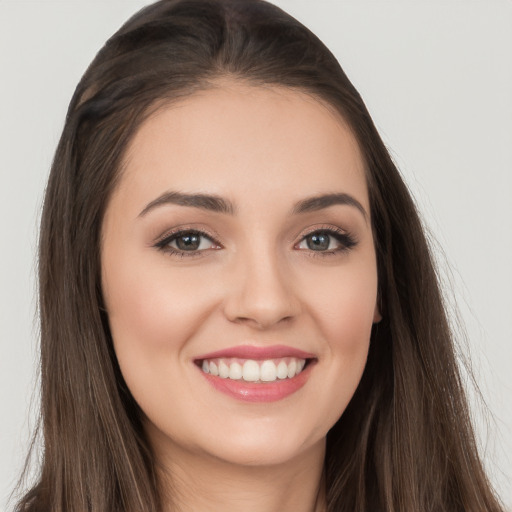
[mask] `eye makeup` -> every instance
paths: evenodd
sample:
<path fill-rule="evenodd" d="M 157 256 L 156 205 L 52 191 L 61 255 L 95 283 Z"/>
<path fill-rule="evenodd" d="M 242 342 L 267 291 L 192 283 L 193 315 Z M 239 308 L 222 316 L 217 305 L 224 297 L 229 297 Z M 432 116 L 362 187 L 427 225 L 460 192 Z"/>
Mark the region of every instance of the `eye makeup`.
<path fill-rule="evenodd" d="M 299 243 L 295 244 L 294 248 L 298 250 L 306 250 L 313 256 L 331 256 L 346 252 L 356 246 L 358 242 L 355 236 L 348 232 L 332 225 L 317 227 L 304 234 L 301 235 Z"/>
<path fill-rule="evenodd" d="M 153 245 L 159 250 L 172 256 L 185 257 L 193 257 L 204 256 L 207 251 L 223 249 L 223 247 L 216 237 L 206 230 L 181 226 L 166 233 Z M 293 249 L 306 252 L 319 257 L 337 255 L 348 251 L 358 244 L 357 239 L 346 231 L 334 226 L 329 225 L 312 229 L 301 235 L 299 242 L 293 245 Z"/>
<path fill-rule="evenodd" d="M 172 256 L 185 257 L 193 257 L 202 256 L 205 251 L 212 250 L 218 250 L 222 248 L 221 244 L 216 241 L 217 237 L 204 230 L 195 228 L 191 228 L 180 226 L 180 227 L 165 233 L 153 246 L 157 249 Z"/>

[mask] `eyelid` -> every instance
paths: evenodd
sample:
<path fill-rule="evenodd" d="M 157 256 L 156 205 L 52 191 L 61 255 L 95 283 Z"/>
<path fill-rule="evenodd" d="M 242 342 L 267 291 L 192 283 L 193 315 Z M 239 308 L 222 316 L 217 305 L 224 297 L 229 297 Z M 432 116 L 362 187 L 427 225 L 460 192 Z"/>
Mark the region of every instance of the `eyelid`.
<path fill-rule="evenodd" d="M 154 245 L 160 242 L 173 235 L 185 232 L 195 232 L 206 236 L 217 242 L 219 235 L 214 231 L 202 225 L 193 223 L 191 224 L 181 224 L 165 230 L 153 240 L 152 245 Z"/>
<path fill-rule="evenodd" d="M 345 252 L 355 247 L 358 243 L 357 237 L 347 230 L 334 225 L 324 225 L 310 226 L 299 235 L 298 239 L 293 245 L 295 249 L 303 251 L 314 256 L 326 256 Z M 342 246 L 334 250 L 316 251 L 305 249 L 299 249 L 298 246 L 309 236 L 316 233 L 325 233 L 337 239 Z"/>
<path fill-rule="evenodd" d="M 155 239 L 152 243 L 152 246 L 165 252 L 168 243 L 174 238 L 178 238 L 179 234 L 193 233 L 207 238 L 220 248 L 223 248 L 222 244 L 218 240 L 220 236 L 206 228 L 192 225 L 180 225 L 166 231 Z M 168 248 L 172 253 L 172 249 L 179 254 L 183 253 L 177 249 Z M 205 251 L 192 251 L 187 255 L 191 255 L 194 253 L 200 253 Z"/>
<path fill-rule="evenodd" d="M 319 232 L 325 232 L 330 233 L 337 234 L 349 237 L 356 240 L 356 238 L 349 230 L 345 229 L 333 224 L 319 224 L 317 225 L 313 225 L 303 229 L 294 239 L 295 240 L 294 245 L 300 242 L 306 237 L 312 234 Z"/>
<path fill-rule="evenodd" d="M 358 239 L 347 230 L 332 224 L 320 224 L 306 227 L 296 238 L 292 248 L 306 252 L 313 252 L 315 256 L 329 255 L 346 251 L 358 244 Z M 218 241 L 220 237 L 214 232 L 208 228 L 198 226 L 193 224 L 176 226 L 166 231 L 155 239 L 151 245 L 161 251 L 170 253 L 174 255 L 187 256 L 198 256 L 212 249 L 204 249 L 192 251 L 183 251 L 169 246 L 170 242 L 178 237 L 182 234 L 193 233 L 208 239 L 217 246 L 215 249 L 224 248 L 222 244 Z M 304 249 L 298 249 L 297 246 L 303 242 L 305 238 L 316 233 L 325 233 L 337 239 L 342 246 L 333 250 L 319 251 L 315 251 Z"/>

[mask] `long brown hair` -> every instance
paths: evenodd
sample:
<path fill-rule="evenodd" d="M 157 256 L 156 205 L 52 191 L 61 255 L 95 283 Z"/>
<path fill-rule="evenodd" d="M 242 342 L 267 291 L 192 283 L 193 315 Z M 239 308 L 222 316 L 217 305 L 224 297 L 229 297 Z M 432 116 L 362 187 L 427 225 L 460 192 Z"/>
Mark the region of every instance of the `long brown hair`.
<path fill-rule="evenodd" d="M 502 511 L 486 478 L 478 455 L 436 273 L 416 208 L 377 131 L 362 100 L 329 50 L 305 27 L 278 8 L 261 0 L 161 0 L 137 13 L 103 47 L 86 72 L 73 95 L 48 182 L 41 225 L 39 263 L 41 339 L 41 423 L 44 451 L 37 483 L 18 504 L 17 512 L 78 512 L 158 512 L 162 508 L 152 453 L 141 424 L 139 409 L 124 382 L 114 352 L 102 297 L 100 267 L 101 226 L 106 206 L 118 179 L 124 150 L 143 120 L 164 101 L 174 101 L 208 87 L 225 75 L 254 84 L 272 84 L 305 91 L 335 107 L 351 127 L 365 160 L 379 275 L 379 299 L 383 320 L 373 328 L 367 365 L 357 391 L 343 415 L 328 434 L 325 467 L 329 512 L 397 511 Z"/>

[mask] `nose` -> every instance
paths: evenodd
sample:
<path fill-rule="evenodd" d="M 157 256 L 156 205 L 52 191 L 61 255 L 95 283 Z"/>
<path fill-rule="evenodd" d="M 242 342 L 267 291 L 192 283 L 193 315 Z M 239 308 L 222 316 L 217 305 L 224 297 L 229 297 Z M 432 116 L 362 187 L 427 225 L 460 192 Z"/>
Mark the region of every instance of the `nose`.
<path fill-rule="evenodd" d="M 281 324 L 288 323 L 300 313 L 300 303 L 294 289 L 292 276 L 284 261 L 280 261 L 279 256 L 269 251 L 265 254 L 260 251 L 250 257 L 241 257 L 232 271 L 229 290 L 224 305 L 224 314 L 231 322 L 245 324 L 253 328 L 261 330 L 270 328 Z"/>

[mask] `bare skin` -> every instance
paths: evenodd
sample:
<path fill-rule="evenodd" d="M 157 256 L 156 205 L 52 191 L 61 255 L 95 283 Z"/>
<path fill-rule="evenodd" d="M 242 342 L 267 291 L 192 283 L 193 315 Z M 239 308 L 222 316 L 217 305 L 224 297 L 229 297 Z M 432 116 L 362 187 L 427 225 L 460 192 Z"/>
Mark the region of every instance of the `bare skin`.
<path fill-rule="evenodd" d="M 249 512 L 277 512 L 284 511 L 307 512 L 326 512 L 323 473 L 323 453 L 317 446 L 286 464 L 263 466 L 240 466 L 234 471 L 233 466 L 218 459 L 192 455 L 176 447 L 173 460 L 168 460 L 168 466 L 161 468 L 160 476 L 163 489 L 169 489 L 168 502 L 173 504 L 167 510 L 171 512 L 178 510 L 182 512 L 217 512 L 220 506 L 223 511 L 234 512 L 241 510 Z M 158 439 L 160 433 L 154 433 L 153 439 Z M 173 496 L 172 489 L 179 489 Z"/>
<path fill-rule="evenodd" d="M 145 415 L 145 429 L 156 456 L 163 493 L 172 511 L 324 512 L 325 492 L 322 477 L 327 432 L 341 416 L 357 387 L 366 362 L 372 325 L 381 318 L 377 306 L 377 274 L 364 165 L 357 144 L 342 119 L 319 101 L 303 93 L 280 88 L 250 86 L 226 80 L 215 87 L 161 109 L 141 126 L 128 150 L 121 178 L 108 206 L 103 227 L 102 266 L 103 287 L 116 354 L 126 383 Z M 245 370 L 248 362 L 262 371 L 263 359 L 275 373 L 269 379 L 235 376 L 237 363 Z M 275 354 L 259 358 L 237 354 L 243 347 Z M 207 354 L 232 350 L 236 356 L 221 358 Z M 281 362 L 290 375 L 275 377 Z M 230 375 L 218 376 L 222 365 Z"/>

